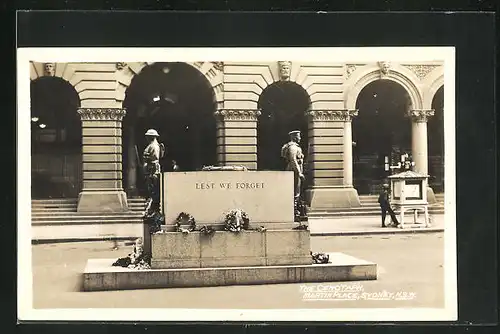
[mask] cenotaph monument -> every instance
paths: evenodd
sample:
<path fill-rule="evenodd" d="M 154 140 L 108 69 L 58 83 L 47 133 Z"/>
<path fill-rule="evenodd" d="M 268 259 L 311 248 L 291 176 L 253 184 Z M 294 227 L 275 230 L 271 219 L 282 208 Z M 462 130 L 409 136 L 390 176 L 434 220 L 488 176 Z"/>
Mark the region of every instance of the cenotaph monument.
<path fill-rule="evenodd" d="M 151 137 L 144 154 L 144 165 L 149 194 L 144 219 L 144 236 L 128 257 L 119 259 L 89 259 L 84 274 L 84 287 L 85 291 L 236 285 L 372 280 L 377 279 L 377 265 L 339 252 L 331 253 L 312 252 L 310 230 L 300 217 L 300 184 L 303 180 L 302 167 L 304 157 L 299 145 L 301 132 L 295 131 L 290 132 L 291 141 L 283 146 L 281 154 L 289 163 L 285 171 L 250 171 L 240 166 L 209 166 L 200 171 L 160 173 L 156 158 L 161 154 L 156 131 L 150 130 L 145 134 Z"/>

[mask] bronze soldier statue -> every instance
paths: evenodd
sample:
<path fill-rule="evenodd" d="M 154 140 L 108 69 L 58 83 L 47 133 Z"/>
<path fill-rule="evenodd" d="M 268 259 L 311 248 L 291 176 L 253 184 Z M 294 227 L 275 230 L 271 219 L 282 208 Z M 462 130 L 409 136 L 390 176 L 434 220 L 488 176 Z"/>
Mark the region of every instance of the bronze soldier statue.
<path fill-rule="evenodd" d="M 300 221 L 301 211 L 300 205 L 301 203 L 300 199 L 301 195 L 301 187 L 302 183 L 305 178 L 303 173 L 304 155 L 300 146 L 301 136 L 300 131 L 297 130 L 289 132 L 290 141 L 283 146 L 281 152 L 281 156 L 285 159 L 287 163 L 286 168 L 287 171 L 294 171 L 294 203 L 295 217 L 296 221 Z"/>
<path fill-rule="evenodd" d="M 161 171 L 160 162 L 164 149 L 157 139 L 158 139 L 159 135 L 157 131 L 153 129 L 149 129 L 145 134 L 148 144 L 143 152 L 144 172 L 148 195 L 148 200 L 147 211 L 152 212 L 159 211 L 160 207 L 160 195 L 159 191 L 160 187 L 160 175 Z"/>

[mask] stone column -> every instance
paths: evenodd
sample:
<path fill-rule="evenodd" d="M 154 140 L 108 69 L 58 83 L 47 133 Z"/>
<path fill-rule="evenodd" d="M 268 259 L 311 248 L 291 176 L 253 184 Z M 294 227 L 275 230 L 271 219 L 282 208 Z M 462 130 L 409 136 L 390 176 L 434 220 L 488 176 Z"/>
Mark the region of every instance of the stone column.
<path fill-rule="evenodd" d="M 428 118 L 434 115 L 434 110 L 410 110 L 409 115 L 412 119 L 412 154 L 415 165 L 414 170 L 421 174 L 428 175 L 428 143 L 427 124 Z M 429 203 L 435 202 L 435 197 L 432 189 L 428 186 L 427 192 L 427 196 Z"/>
<path fill-rule="evenodd" d="M 310 151 L 308 157 L 308 163 L 312 172 L 312 187 L 305 192 L 307 200 L 313 209 L 322 209 L 358 207 L 360 204 L 357 192 L 352 185 L 352 142 L 351 119 L 357 111 L 337 110 L 314 110 L 308 112 L 309 122 L 309 137 Z"/>
<path fill-rule="evenodd" d="M 359 112 L 356 110 L 345 110 L 344 124 L 343 149 L 344 154 L 343 159 L 343 185 L 347 187 L 353 187 L 353 158 L 352 121 L 352 117 L 357 116 Z"/>
<path fill-rule="evenodd" d="M 125 109 L 115 108 L 82 108 L 78 110 L 82 120 L 83 189 L 79 196 L 77 212 L 119 212 L 128 211 L 127 199 L 122 184 L 122 120 L 126 113 Z"/>
<path fill-rule="evenodd" d="M 137 160 L 135 147 L 136 143 L 135 138 L 135 128 L 132 126 L 125 130 L 128 132 L 128 136 L 129 140 L 127 150 L 128 148 L 128 160 L 127 183 L 127 189 L 130 195 L 137 195 Z"/>
<path fill-rule="evenodd" d="M 260 110 L 235 110 L 223 109 L 215 112 L 215 116 L 217 120 L 217 153 L 219 165 L 239 165 L 247 167 L 250 170 L 257 170 L 257 121 L 260 114 Z"/>

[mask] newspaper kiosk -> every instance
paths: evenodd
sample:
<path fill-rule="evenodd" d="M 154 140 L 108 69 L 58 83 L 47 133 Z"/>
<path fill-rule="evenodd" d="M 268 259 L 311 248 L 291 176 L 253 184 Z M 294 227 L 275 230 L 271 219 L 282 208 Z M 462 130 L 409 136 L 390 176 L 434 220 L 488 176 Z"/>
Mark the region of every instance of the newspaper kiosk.
<path fill-rule="evenodd" d="M 410 170 L 387 177 L 390 179 L 391 187 L 391 203 L 395 209 L 400 209 L 400 228 L 404 228 L 404 216 L 406 211 L 413 211 L 413 223 L 418 225 L 418 212 L 423 210 L 424 216 L 424 221 L 425 227 L 429 227 L 430 225 L 428 210 L 427 191 L 428 175 L 423 175 Z"/>

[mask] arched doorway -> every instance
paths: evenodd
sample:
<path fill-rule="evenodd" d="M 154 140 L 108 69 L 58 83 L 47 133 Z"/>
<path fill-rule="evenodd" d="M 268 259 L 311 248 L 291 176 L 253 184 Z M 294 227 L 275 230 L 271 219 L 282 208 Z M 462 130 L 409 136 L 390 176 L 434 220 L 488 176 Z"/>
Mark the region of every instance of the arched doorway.
<path fill-rule="evenodd" d="M 385 157 L 390 158 L 396 151 L 411 153 L 411 121 L 406 115 L 411 103 L 409 95 L 404 87 L 395 82 L 387 80 L 377 80 L 364 87 L 357 98 L 356 105 L 359 114 L 352 121 L 354 147 L 353 148 L 353 183 L 359 194 L 372 194 L 378 192 L 381 184 L 389 174 L 385 169 Z"/>
<path fill-rule="evenodd" d="M 258 106 L 261 112 L 258 120 L 257 129 L 257 162 L 258 170 L 283 170 L 285 167 L 285 163 L 281 156 L 281 149 L 282 145 L 289 141 L 288 133 L 293 130 L 300 130 L 302 134 L 301 146 L 306 157 L 308 150 L 308 125 L 306 117 L 306 113 L 310 107 L 311 102 L 308 94 L 301 86 L 293 82 L 281 81 L 268 86 L 261 94 L 258 102 Z"/>
<path fill-rule="evenodd" d="M 31 108 L 31 161 L 32 199 L 63 198 L 76 198 L 81 190 L 81 150 L 82 144 L 81 121 L 77 112 L 80 102 L 78 94 L 72 85 L 61 78 L 49 76 L 44 76 L 32 81 L 30 86 Z"/>
<path fill-rule="evenodd" d="M 215 165 L 217 160 L 216 151 L 216 122 L 214 116 L 216 105 L 215 95 L 210 84 L 203 74 L 189 64 L 183 63 L 156 63 L 145 67 L 132 80 L 126 92 L 125 100 L 123 104 L 127 111 L 123 124 L 123 166 L 126 188 L 129 195 L 144 194 L 144 182 L 140 167 L 142 163 L 142 152 L 146 145 L 144 134 L 149 128 L 156 129 L 160 135 L 160 142 L 164 143 L 166 148 L 166 155 L 160 162 L 163 171 L 171 171 L 172 161 L 175 160 L 181 171 L 192 171 L 199 170 L 206 165 Z"/>
<path fill-rule="evenodd" d="M 429 186 L 436 192 L 444 192 L 444 114 L 444 86 L 441 86 L 433 97 L 432 105 L 432 109 L 434 109 L 434 116 L 429 118 L 428 123 L 428 149 L 429 161 L 428 166 L 430 178 L 429 181 Z"/>

